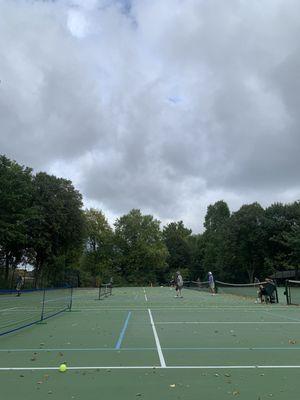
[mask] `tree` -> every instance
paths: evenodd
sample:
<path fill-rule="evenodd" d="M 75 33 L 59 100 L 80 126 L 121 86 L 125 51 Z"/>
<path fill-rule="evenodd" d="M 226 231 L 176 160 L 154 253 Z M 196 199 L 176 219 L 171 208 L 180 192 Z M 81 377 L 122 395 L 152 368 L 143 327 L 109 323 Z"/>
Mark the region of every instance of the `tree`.
<path fill-rule="evenodd" d="M 202 280 L 205 274 L 204 267 L 205 242 L 203 233 L 196 235 L 191 235 L 187 238 L 187 242 L 189 247 L 190 257 L 190 263 L 189 267 L 190 277 L 193 280 L 201 279 Z"/>
<path fill-rule="evenodd" d="M 206 229 L 203 235 L 204 245 L 204 251 L 203 260 L 204 268 L 206 273 L 211 270 L 219 279 L 223 279 L 225 275 L 224 270 L 228 261 L 227 252 L 227 241 L 228 237 L 227 233 L 230 216 L 230 212 L 227 203 L 222 200 L 210 206 L 209 204 L 205 218 L 204 226 Z"/>
<path fill-rule="evenodd" d="M 222 200 L 208 206 L 204 224 L 206 231 L 210 233 L 217 232 L 225 226 L 228 222 L 230 215 L 230 211 L 228 206 L 226 202 Z"/>
<path fill-rule="evenodd" d="M 184 226 L 183 221 L 173 222 L 164 227 L 163 232 L 163 236 L 165 244 L 168 250 L 169 255 L 167 259 L 168 269 L 169 274 L 173 273 L 177 270 L 180 270 L 183 275 L 188 275 L 188 269 L 190 266 L 192 257 L 191 253 L 191 249 L 189 245 L 188 240 L 190 238 L 192 231 Z"/>
<path fill-rule="evenodd" d="M 268 237 L 268 241 L 266 251 L 266 268 L 272 271 L 293 268 L 298 264 L 297 255 L 297 247 L 298 227 L 300 223 L 300 202 L 295 202 L 290 204 L 275 203 L 268 207 L 265 212 L 266 220 L 265 230 L 266 230 Z"/>
<path fill-rule="evenodd" d="M 119 218 L 115 224 L 115 260 L 119 273 L 120 278 L 123 282 L 127 282 L 133 284 L 142 284 L 160 282 L 163 277 L 164 271 L 166 267 L 166 259 L 168 254 L 167 249 L 163 241 L 162 234 L 160 230 L 160 221 L 155 219 L 150 215 L 142 215 L 140 210 L 134 209 L 127 214 Z"/>
<path fill-rule="evenodd" d="M 68 267 L 72 266 L 74 260 L 78 255 L 78 251 L 82 250 L 84 221 L 82 209 L 82 196 L 73 186 L 71 182 L 67 180 L 43 173 L 38 173 L 34 179 L 34 194 L 33 198 L 34 204 L 34 218 L 31 219 L 29 228 L 31 244 L 33 251 L 32 262 L 35 268 L 36 281 L 43 272 L 51 282 L 64 279 L 64 273 Z"/>
<path fill-rule="evenodd" d="M 85 250 L 81 262 L 81 268 L 89 273 L 92 277 L 95 283 L 97 276 L 103 282 L 105 279 L 107 282 L 113 273 L 113 232 L 102 211 L 91 208 L 84 211 L 86 228 L 85 237 Z"/>
<path fill-rule="evenodd" d="M 32 169 L 20 165 L 4 156 L 0 156 L 0 247 L 1 263 L 4 268 L 4 284 L 8 286 L 9 270 L 15 268 L 21 262 L 26 250 L 26 226 L 27 222 L 31 216 L 31 210 L 33 190 L 32 181 Z"/>
<path fill-rule="evenodd" d="M 229 239 L 228 244 L 231 255 L 231 262 L 226 271 L 230 273 L 234 280 L 241 282 L 246 281 L 253 282 L 254 275 L 262 275 L 264 268 L 264 262 L 267 236 L 265 230 L 265 215 L 264 210 L 257 202 L 249 205 L 244 205 L 230 217 L 229 232 Z"/>

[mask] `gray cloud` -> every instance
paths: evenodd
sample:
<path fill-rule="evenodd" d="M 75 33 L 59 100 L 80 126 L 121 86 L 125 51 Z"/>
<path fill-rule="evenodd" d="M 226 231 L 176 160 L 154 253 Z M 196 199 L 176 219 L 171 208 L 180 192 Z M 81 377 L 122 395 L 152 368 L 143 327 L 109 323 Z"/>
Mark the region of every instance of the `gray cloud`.
<path fill-rule="evenodd" d="M 113 218 L 134 207 L 153 214 L 164 221 L 182 219 L 198 232 L 201 228 L 207 205 L 220 199 L 225 199 L 233 210 L 245 202 L 258 201 L 265 205 L 275 201 L 290 201 L 298 199 L 300 192 L 298 173 L 300 165 L 299 151 L 300 57 L 298 38 L 300 32 L 299 3 L 295 0 L 232 0 L 224 2 L 215 0 L 151 0 L 83 0 L 55 2 L 22 0 L 9 2 L 0 0 L 0 151 L 22 163 L 72 179 L 83 194 L 87 205 L 99 205 Z"/>

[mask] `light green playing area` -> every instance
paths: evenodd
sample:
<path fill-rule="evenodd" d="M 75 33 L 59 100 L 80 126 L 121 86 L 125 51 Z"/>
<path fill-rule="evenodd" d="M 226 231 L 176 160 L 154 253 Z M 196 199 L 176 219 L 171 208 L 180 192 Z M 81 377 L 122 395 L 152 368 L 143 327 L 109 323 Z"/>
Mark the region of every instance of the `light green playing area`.
<path fill-rule="evenodd" d="M 199 400 L 222 400 L 234 398 L 248 400 L 286 399 L 295 400 L 299 398 L 300 350 L 300 307 L 285 305 L 283 296 L 280 291 L 281 303 L 268 305 L 255 304 L 254 299 L 225 294 L 213 296 L 206 292 L 183 290 L 184 299 L 174 298 L 175 291 L 168 288 L 146 287 L 142 288 L 115 288 L 112 296 L 98 301 L 98 289 L 78 289 L 74 291 L 72 311 L 62 313 L 46 321 L 0 337 L 0 377 L 1 399 L 10 400 L 21 399 L 90 400 L 105 398 L 109 400 L 120 399 Z M 67 372 L 59 372 L 59 366 L 67 363 Z M 11 313 L 11 318 L 19 311 L 15 308 Z"/>

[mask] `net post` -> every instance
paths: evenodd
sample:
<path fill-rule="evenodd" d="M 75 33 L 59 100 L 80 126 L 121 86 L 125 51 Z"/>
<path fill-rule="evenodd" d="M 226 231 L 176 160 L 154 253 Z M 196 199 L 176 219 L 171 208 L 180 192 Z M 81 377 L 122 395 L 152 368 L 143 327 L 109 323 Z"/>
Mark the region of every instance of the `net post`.
<path fill-rule="evenodd" d="M 291 300 L 290 287 L 288 284 L 288 280 L 286 280 L 285 285 L 285 291 L 287 303 L 289 305 L 291 304 Z"/>
<path fill-rule="evenodd" d="M 216 281 L 214 281 L 215 287 L 215 292 L 217 295 L 218 291 L 218 285 Z"/>
<path fill-rule="evenodd" d="M 99 287 L 98 296 L 98 300 L 101 300 L 101 283 L 99 283 Z"/>
<path fill-rule="evenodd" d="M 73 297 L 73 286 L 71 286 L 70 298 L 69 309 L 70 313 L 72 311 Z"/>
<path fill-rule="evenodd" d="M 45 300 L 46 293 L 46 289 L 44 287 L 43 291 L 43 295 L 42 306 L 41 315 L 41 319 L 39 320 L 43 321 L 44 317 Z"/>
<path fill-rule="evenodd" d="M 278 294 L 277 286 L 275 286 L 275 298 L 277 305 L 279 303 Z"/>

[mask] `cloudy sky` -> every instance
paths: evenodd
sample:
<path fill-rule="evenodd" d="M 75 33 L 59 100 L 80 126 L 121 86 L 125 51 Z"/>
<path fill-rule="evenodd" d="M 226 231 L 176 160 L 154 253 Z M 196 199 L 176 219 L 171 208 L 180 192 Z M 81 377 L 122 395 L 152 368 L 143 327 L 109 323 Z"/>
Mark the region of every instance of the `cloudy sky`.
<path fill-rule="evenodd" d="M 196 232 L 201 231 L 207 206 L 220 199 L 226 200 L 233 211 L 243 204 L 258 201 L 264 206 L 276 201 L 288 202 L 300 199 L 300 0 L 48 0 L 0 0 L 0 152 L 28 166 L 71 179 L 84 196 L 85 206 L 102 208 L 111 221 L 135 207 L 152 214 L 164 222 L 181 220 Z"/>

